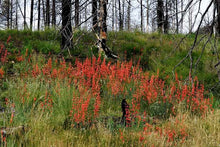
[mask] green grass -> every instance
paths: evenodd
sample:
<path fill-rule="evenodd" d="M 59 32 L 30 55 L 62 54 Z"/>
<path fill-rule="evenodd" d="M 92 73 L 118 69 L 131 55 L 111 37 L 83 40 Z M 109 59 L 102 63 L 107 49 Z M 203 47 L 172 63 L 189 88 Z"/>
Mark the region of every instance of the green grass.
<path fill-rule="evenodd" d="M 14 146 L 58 146 L 157 146 L 218 146 L 220 141 L 220 119 L 219 112 L 220 96 L 219 94 L 220 86 L 208 91 L 218 80 L 217 74 L 214 66 L 217 62 L 210 45 L 208 44 L 195 73 L 201 83 L 205 85 L 204 96 L 206 98 L 214 96 L 213 104 L 214 112 L 208 111 L 206 116 L 201 116 L 200 112 L 193 112 L 186 107 L 186 103 L 161 103 L 162 95 L 158 95 L 156 102 L 150 104 L 143 98 L 140 104 L 140 109 L 137 114 L 142 120 L 146 112 L 146 121 L 137 121 L 130 127 L 126 127 L 118 122 L 121 115 L 121 100 L 125 97 L 131 108 L 132 107 L 135 94 L 140 88 L 141 80 L 137 81 L 123 81 L 107 78 L 103 78 L 97 83 L 101 85 L 99 92 L 101 99 L 99 117 L 95 119 L 91 119 L 93 123 L 77 123 L 71 120 L 70 111 L 72 107 L 74 96 L 78 99 L 85 100 L 89 97 L 91 97 L 88 109 L 88 114 L 93 116 L 97 95 L 91 95 L 92 89 L 79 84 L 79 80 L 86 78 L 85 82 L 88 80 L 86 76 L 76 76 L 72 77 L 69 73 L 63 78 L 55 78 L 47 77 L 42 73 L 35 78 L 32 73 L 36 65 L 42 70 L 47 67 L 48 58 L 52 58 L 52 68 L 49 75 L 52 75 L 52 69 L 57 69 L 58 75 L 65 73 L 61 67 L 65 69 L 69 68 L 69 63 L 63 64 L 61 59 L 57 56 L 60 52 L 60 38 L 55 30 L 48 30 L 39 32 L 9 30 L 5 31 L 0 31 L 0 44 L 3 43 L 11 54 L 8 55 L 8 62 L 4 63 L 0 63 L 0 67 L 5 71 L 4 77 L 0 79 L 0 105 L 6 108 L 8 114 L 0 114 L 0 127 L 6 127 L 10 128 L 24 125 L 25 131 L 16 131 L 11 135 L 7 136 L 7 146 Z M 175 83 L 174 76 L 172 72 L 173 68 L 181 59 L 185 57 L 193 42 L 195 36 L 193 34 L 187 37 L 183 44 L 173 52 L 177 42 L 180 41 L 183 35 L 163 35 L 156 33 L 152 34 L 148 34 L 137 32 L 109 32 L 107 45 L 120 57 L 118 64 L 122 70 L 124 64 L 132 59 L 133 65 L 131 68 L 135 68 L 140 58 L 140 66 L 143 70 L 143 74 L 138 68 L 136 75 L 139 71 L 144 76 L 149 75 L 149 82 L 151 75 L 157 75 L 159 69 L 159 78 L 165 81 L 167 87 Z M 94 45 L 96 41 L 94 34 L 82 31 L 75 31 L 73 41 L 76 45 L 72 51 L 73 58 L 69 58 L 67 52 L 63 52 L 63 55 L 74 64 L 77 56 L 79 62 L 86 62 L 85 57 L 90 59 L 93 55 L 97 55 Z M 190 59 L 186 59 L 175 71 L 181 80 L 181 85 L 188 76 Z M 195 49 L 192 55 L 194 60 L 197 60 L 200 55 L 204 40 Z M 175 131 L 174 140 L 168 143 L 169 131 Z M 116 61 L 107 58 L 105 62 L 117 65 Z M 181 133 L 184 129 L 187 135 L 183 143 Z M 17 61 L 17 57 L 23 55 L 24 61 Z M 161 136 L 156 129 L 157 127 L 164 131 Z M 171 89 L 165 89 L 165 95 L 169 95 Z M 173 105 L 177 114 L 173 115 L 171 110 Z M 10 34 L 11 39 L 8 45 L 6 43 L 7 39 Z M 116 94 L 112 92 L 118 89 L 124 89 Z M 146 122 L 153 126 L 146 129 Z M 9 100 L 7 106 L 5 103 L 5 97 Z M 15 114 L 11 123 L 12 111 Z M 49 107 L 51 98 L 53 106 Z M 25 56 L 27 48 L 29 55 Z M 143 136 L 143 142 L 139 139 Z M 74 68 L 74 72 L 79 71 Z"/>

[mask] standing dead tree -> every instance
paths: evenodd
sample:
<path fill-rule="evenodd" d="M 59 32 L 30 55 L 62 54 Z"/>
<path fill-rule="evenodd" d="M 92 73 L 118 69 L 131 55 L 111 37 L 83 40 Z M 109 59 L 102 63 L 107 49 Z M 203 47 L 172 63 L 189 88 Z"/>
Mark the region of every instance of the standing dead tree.
<path fill-rule="evenodd" d="M 99 11 L 99 18 L 98 25 L 99 35 L 96 34 L 96 36 L 98 40 L 98 42 L 96 43 L 98 47 L 100 55 L 101 54 L 104 52 L 106 56 L 111 58 L 116 59 L 119 57 L 113 53 L 107 46 L 106 44 L 107 36 L 107 22 L 106 24 L 107 20 L 107 0 L 100 0 L 99 3 L 100 8 Z"/>
<path fill-rule="evenodd" d="M 71 19 L 71 0 L 62 0 L 62 26 L 61 33 L 62 39 L 61 46 L 62 50 L 68 49 L 68 51 L 73 48 L 72 32 Z"/>
<path fill-rule="evenodd" d="M 198 6 L 197 10 L 198 10 L 193 23 L 193 27 L 196 23 L 197 20 L 198 26 L 195 32 L 195 37 L 194 41 L 192 45 L 189 49 L 188 52 L 184 58 L 180 60 L 178 64 L 174 67 L 173 72 L 174 73 L 177 67 L 179 67 L 185 61 L 188 59 L 190 64 L 189 65 L 189 75 L 188 80 L 193 83 L 193 77 L 195 76 L 198 65 L 205 51 L 206 46 L 209 44 L 212 46 L 213 50 L 213 54 L 214 56 L 215 54 L 217 63 L 216 64 L 213 68 L 214 70 L 214 67 L 217 71 L 219 79 L 219 81 L 215 86 L 210 89 L 211 90 L 220 83 L 220 70 L 218 67 L 220 64 L 219 52 L 217 46 L 218 41 L 216 41 L 220 33 L 219 32 L 220 29 L 219 28 L 220 23 L 218 22 L 220 19 L 220 12 L 217 8 L 220 4 L 220 0 L 211 0 L 203 13 L 199 10 L 201 10 L 201 4 L 202 0 L 200 0 Z M 209 26 L 209 30 L 207 33 L 200 37 L 199 34 L 200 31 L 206 15 L 207 15 L 209 11 L 212 11 L 212 6 L 214 6 L 213 16 L 211 25 Z M 201 49 L 201 53 L 200 54 L 197 58 L 193 56 L 193 52 L 195 52 L 195 48 L 203 41 L 204 41 L 204 43 Z M 192 0 L 186 5 L 186 9 L 185 7 L 182 17 L 184 17 L 186 11 L 190 9 L 193 4 L 192 1 Z M 184 36 L 178 44 L 176 48 L 178 48 L 181 43 L 186 39 L 188 34 Z M 200 14 L 201 14 L 201 18 L 196 17 Z M 215 29 L 217 29 L 216 34 L 214 32 Z M 197 19 L 198 18 L 199 18 L 199 22 L 198 21 Z M 213 35 L 214 33 L 215 37 L 213 37 Z M 183 18 L 179 19 L 182 20 Z M 190 31 L 189 35 L 191 33 Z"/>

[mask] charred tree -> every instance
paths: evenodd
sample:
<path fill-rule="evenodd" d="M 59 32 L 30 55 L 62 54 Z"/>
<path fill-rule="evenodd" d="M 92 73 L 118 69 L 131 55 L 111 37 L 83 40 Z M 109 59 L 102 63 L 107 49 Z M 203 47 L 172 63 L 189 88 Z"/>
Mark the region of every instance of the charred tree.
<path fill-rule="evenodd" d="M 31 0 L 31 8 L 30 21 L 30 30 L 32 30 L 33 22 L 33 10 L 34 0 Z"/>
<path fill-rule="evenodd" d="M 41 15 L 40 11 L 41 11 L 40 7 L 41 9 L 41 0 L 38 0 L 38 32 L 40 29 L 40 22 L 41 16 L 39 15 Z"/>
<path fill-rule="evenodd" d="M 57 1 L 53 0 L 52 7 L 52 26 L 55 27 L 56 23 L 56 2 Z"/>
<path fill-rule="evenodd" d="M 92 20 L 93 28 L 96 32 L 98 28 L 97 19 L 97 9 L 98 11 L 97 6 L 97 0 L 92 0 Z"/>
<path fill-rule="evenodd" d="M 26 29 L 26 0 L 24 0 L 24 29 Z"/>
<path fill-rule="evenodd" d="M 128 117 L 129 110 L 129 106 L 125 99 L 123 99 L 121 103 L 122 115 L 122 120 L 121 118 L 123 125 L 124 123 L 127 127 L 128 123 L 130 123 L 129 120 L 130 119 L 126 117 Z"/>
<path fill-rule="evenodd" d="M 168 12 L 169 12 L 168 8 L 169 4 L 168 5 L 168 0 L 166 0 L 165 5 L 165 13 L 164 26 L 164 33 L 167 34 L 168 34 L 169 28 L 169 16 Z"/>
<path fill-rule="evenodd" d="M 140 15 L 141 13 L 141 32 L 143 32 L 143 0 L 140 0 L 140 6 L 141 10 Z"/>
<path fill-rule="evenodd" d="M 146 23 L 146 32 L 149 32 L 149 0 L 146 1 L 147 5 L 147 6 L 146 18 L 147 16 L 146 20 L 147 18 Z"/>
<path fill-rule="evenodd" d="M 48 26 L 49 28 L 50 22 L 50 0 L 46 0 L 46 24 L 45 22 L 47 28 Z"/>
<path fill-rule="evenodd" d="M 122 15 L 121 4 L 120 0 L 118 2 L 119 16 L 119 30 L 122 31 L 123 29 L 123 20 Z"/>
<path fill-rule="evenodd" d="M 158 30 L 161 34 L 163 31 L 163 20 L 164 16 L 163 7 L 163 0 L 157 0 L 157 22 Z"/>
<path fill-rule="evenodd" d="M 99 13 L 99 21 L 98 23 L 99 35 L 97 35 L 98 40 L 97 45 L 98 45 L 99 53 L 100 54 L 104 53 L 106 56 L 112 58 L 117 59 L 118 57 L 114 54 L 113 53 L 107 46 L 106 44 L 107 36 L 107 23 L 106 25 L 107 17 L 107 5 L 108 1 L 106 0 L 100 0 L 99 3 L 100 8 Z"/>
<path fill-rule="evenodd" d="M 128 0 L 128 4 L 127 15 L 127 27 L 128 31 L 130 31 L 130 27 L 131 13 L 131 0 Z"/>
<path fill-rule="evenodd" d="M 68 49 L 68 50 L 73 48 L 72 32 L 71 19 L 71 0 L 62 0 L 62 26 L 61 33 L 62 39 L 61 46 L 62 50 Z"/>
<path fill-rule="evenodd" d="M 215 0 L 215 5 L 217 12 L 217 28 L 216 26 L 217 31 L 217 35 L 220 36 L 220 0 Z"/>
<path fill-rule="evenodd" d="M 79 25 L 79 0 L 75 0 L 75 27 L 78 27 Z"/>

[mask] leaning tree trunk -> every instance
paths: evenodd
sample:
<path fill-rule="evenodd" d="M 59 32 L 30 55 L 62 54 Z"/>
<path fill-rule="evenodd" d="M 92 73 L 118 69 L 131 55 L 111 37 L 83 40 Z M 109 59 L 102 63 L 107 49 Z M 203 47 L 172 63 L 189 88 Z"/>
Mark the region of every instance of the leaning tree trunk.
<path fill-rule="evenodd" d="M 68 50 L 73 48 L 72 34 L 71 17 L 71 0 L 62 0 L 62 27 L 61 32 L 62 40 L 61 47 L 64 51 L 64 49 L 68 49 Z"/>

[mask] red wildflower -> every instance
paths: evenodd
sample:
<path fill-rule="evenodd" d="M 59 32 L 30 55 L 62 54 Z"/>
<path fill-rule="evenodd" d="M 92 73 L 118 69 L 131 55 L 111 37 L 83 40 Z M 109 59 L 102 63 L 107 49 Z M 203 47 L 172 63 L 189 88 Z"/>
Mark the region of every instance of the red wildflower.
<path fill-rule="evenodd" d="M 0 68 L 0 78 L 3 78 L 4 74 L 4 72 L 3 68 Z"/>
<path fill-rule="evenodd" d="M 8 44 L 11 38 L 10 34 L 7 40 L 7 44 Z"/>

